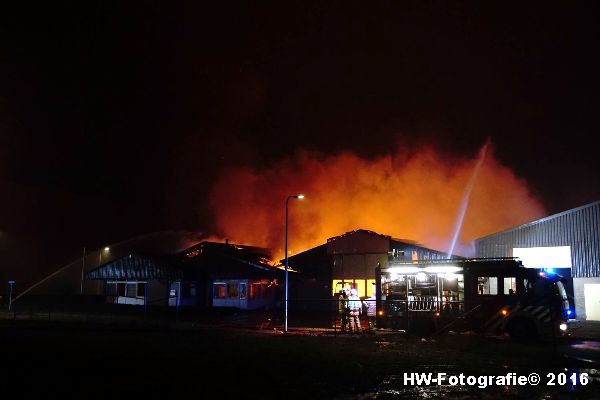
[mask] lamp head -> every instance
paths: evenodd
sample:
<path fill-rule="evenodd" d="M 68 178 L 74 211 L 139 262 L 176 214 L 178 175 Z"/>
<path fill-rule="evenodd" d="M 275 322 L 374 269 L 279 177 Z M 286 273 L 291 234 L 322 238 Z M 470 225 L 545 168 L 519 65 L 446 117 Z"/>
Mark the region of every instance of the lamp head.
<path fill-rule="evenodd" d="M 305 196 L 302 194 L 298 194 L 300 195 L 293 196 L 296 197 L 298 199 L 304 199 Z"/>

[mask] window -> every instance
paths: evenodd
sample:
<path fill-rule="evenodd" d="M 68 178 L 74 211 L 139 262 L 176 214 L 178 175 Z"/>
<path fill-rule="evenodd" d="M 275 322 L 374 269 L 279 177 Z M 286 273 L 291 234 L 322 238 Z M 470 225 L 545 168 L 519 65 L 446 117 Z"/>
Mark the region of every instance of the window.
<path fill-rule="evenodd" d="M 106 283 L 106 296 L 114 296 L 134 298 L 145 298 L 145 288 L 147 284 L 146 282 L 137 282 L 114 281 Z"/>
<path fill-rule="evenodd" d="M 569 300 L 568 299 L 564 286 L 562 282 L 559 281 L 555 283 L 558 290 L 561 300 L 565 301 Z"/>
<path fill-rule="evenodd" d="M 335 296 L 339 295 L 340 291 L 345 288 L 349 289 L 356 288 L 359 297 L 368 297 L 375 292 L 375 279 L 348 279 L 342 280 L 338 279 L 332 281 L 332 294 Z"/>
<path fill-rule="evenodd" d="M 403 260 L 405 257 L 405 252 L 398 249 L 393 249 L 392 253 L 393 257 L 393 259 L 399 259 Z"/>
<path fill-rule="evenodd" d="M 478 289 L 477 293 L 480 295 L 498 295 L 498 277 L 478 277 Z"/>
<path fill-rule="evenodd" d="M 261 283 L 253 283 L 250 285 L 249 296 L 251 300 L 260 299 L 261 297 L 262 287 Z"/>
<path fill-rule="evenodd" d="M 244 282 L 242 285 L 246 286 L 245 290 L 249 290 L 249 297 L 251 300 L 266 299 L 271 298 L 273 293 L 274 288 L 278 284 L 274 281 L 263 280 L 259 281 L 255 281 L 250 284 L 248 288 Z M 245 288 L 241 288 L 242 292 Z M 243 300 L 246 297 L 241 297 Z"/>
<path fill-rule="evenodd" d="M 504 285 L 503 292 L 506 295 L 513 294 L 517 294 L 516 279 L 515 277 L 504 277 L 503 281 Z M 512 288 L 512 294 L 511 291 L 510 291 Z"/>
<path fill-rule="evenodd" d="M 533 284 L 533 292 L 536 297 L 541 297 L 545 295 L 546 294 L 551 294 L 553 290 L 549 290 L 548 286 L 552 286 L 543 279 L 537 279 Z"/>
<path fill-rule="evenodd" d="M 240 298 L 241 300 L 245 300 L 247 298 L 247 294 L 246 287 L 247 287 L 246 283 L 240 283 Z"/>
<path fill-rule="evenodd" d="M 145 293 L 146 283 L 140 282 L 137 285 L 137 297 L 144 297 L 145 295 Z"/>
<path fill-rule="evenodd" d="M 137 285 L 136 283 L 128 282 L 130 283 L 125 283 L 125 292 L 126 297 L 135 298 L 137 294 Z"/>
<path fill-rule="evenodd" d="M 332 283 L 332 294 L 335 296 L 339 294 L 343 289 L 347 287 L 349 290 L 351 287 L 351 281 L 337 280 L 333 280 Z"/>
<path fill-rule="evenodd" d="M 367 297 L 371 297 L 375 292 L 375 288 L 376 280 L 374 279 L 368 279 L 367 282 L 366 295 Z"/>
<path fill-rule="evenodd" d="M 361 279 L 356 279 L 354 282 L 354 286 L 357 290 L 359 298 L 360 297 L 364 297 L 365 295 L 365 289 L 366 283 L 365 285 L 365 280 Z"/>
<path fill-rule="evenodd" d="M 358 282 L 362 282 L 362 291 L 364 294 L 364 280 L 344 279 L 346 280 L 332 280 L 332 294 L 335 296 L 339 295 L 340 291 L 344 289 L 352 290 L 352 288 L 356 288 L 360 297 L 361 290 L 359 285 L 358 287 Z"/>
<path fill-rule="evenodd" d="M 227 289 L 226 284 L 222 283 L 216 283 L 214 284 L 213 285 L 213 297 L 217 299 L 225 299 L 227 294 Z"/>
<path fill-rule="evenodd" d="M 239 287 L 238 283 L 231 283 L 227 284 L 227 297 L 230 298 L 238 298 L 239 296 Z"/>
<path fill-rule="evenodd" d="M 122 297 L 126 295 L 125 292 L 125 288 L 126 284 L 123 282 L 119 282 L 121 283 L 117 283 L 117 296 L 122 296 Z"/>
<path fill-rule="evenodd" d="M 524 281 L 524 286 L 526 295 L 527 294 L 531 294 L 532 292 L 533 285 L 533 281 L 530 280 L 526 278 L 522 281 Z"/>

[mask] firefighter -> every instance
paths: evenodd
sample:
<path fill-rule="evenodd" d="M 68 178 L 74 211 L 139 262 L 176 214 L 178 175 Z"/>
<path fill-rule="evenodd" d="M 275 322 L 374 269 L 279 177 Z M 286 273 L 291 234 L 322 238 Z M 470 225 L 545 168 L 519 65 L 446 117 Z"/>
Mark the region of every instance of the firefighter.
<path fill-rule="evenodd" d="M 348 301 L 350 312 L 350 328 L 351 334 L 358 333 L 362 333 L 362 329 L 360 321 L 360 315 L 362 307 L 362 303 L 357 291 L 355 288 L 353 288 L 349 297 Z"/>
<path fill-rule="evenodd" d="M 348 325 L 349 319 L 348 296 L 349 293 L 347 288 L 343 288 L 340 292 L 338 299 L 338 312 L 340 320 L 341 326 L 341 332 L 346 333 L 349 327 Z"/>

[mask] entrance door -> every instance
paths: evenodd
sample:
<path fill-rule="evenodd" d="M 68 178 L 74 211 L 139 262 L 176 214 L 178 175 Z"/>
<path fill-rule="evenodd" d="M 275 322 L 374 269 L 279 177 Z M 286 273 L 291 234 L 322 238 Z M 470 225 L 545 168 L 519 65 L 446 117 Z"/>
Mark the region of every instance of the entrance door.
<path fill-rule="evenodd" d="M 247 283 L 245 282 L 241 282 L 239 288 L 239 308 L 243 309 L 247 309 Z"/>
<path fill-rule="evenodd" d="M 585 311 L 587 320 L 595 320 L 600 321 L 600 284 L 584 284 Z"/>

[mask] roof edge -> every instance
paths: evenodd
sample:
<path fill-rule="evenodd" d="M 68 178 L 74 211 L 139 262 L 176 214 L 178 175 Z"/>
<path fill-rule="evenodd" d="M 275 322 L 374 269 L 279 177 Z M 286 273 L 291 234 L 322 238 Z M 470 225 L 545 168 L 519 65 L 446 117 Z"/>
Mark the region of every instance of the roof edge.
<path fill-rule="evenodd" d="M 479 238 L 475 239 L 475 242 L 485 239 L 489 237 L 518 230 L 523 228 L 552 220 L 556 218 L 594 206 L 600 204 L 600 200 L 570 209 L 554 214 L 532 221 L 510 228 L 501 231 L 495 232 Z"/>

